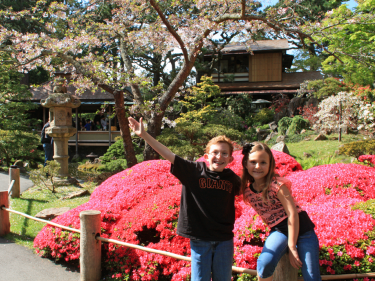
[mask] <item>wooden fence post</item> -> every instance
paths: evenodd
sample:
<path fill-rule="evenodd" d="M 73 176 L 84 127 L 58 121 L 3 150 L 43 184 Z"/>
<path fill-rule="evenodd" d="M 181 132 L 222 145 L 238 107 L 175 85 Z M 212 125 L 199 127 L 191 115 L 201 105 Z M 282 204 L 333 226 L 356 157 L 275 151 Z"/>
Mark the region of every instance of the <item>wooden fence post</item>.
<path fill-rule="evenodd" d="M 99 281 L 101 277 L 101 241 L 95 239 L 96 235 L 100 235 L 101 231 L 101 215 L 100 211 L 90 210 L 80 212 L 80 225 L 81 230 L 80 239 L 80 281 Z"/>
<path fill-rule="evenodd" d="M 12 165 L 9 170 L 9 174 L 10 178 L 9 183 L 11 183 L 13 179 L 15 182 L 12 189 L 11 196 L 13 198 L 19 198 L 20 196 L 20 170 L 16 165 Z"/>
<path fill-rule="evenodd" d="M 1 209 L 0 212 L 0 237 L 2 237 L 9 233 L 10 233 L 10 229 L 9 212 L 6 211 Z M 0 191 L 0 207 L 4 206 L 7 208 L 9 208 L 9 204 L 8 191 Z"/>
<path fill-rule="evenodd" d="M 277 266 L 273 275 L 273 281 L 297 281 L 298 279 L 298 270 L 293 267 L 290 263 L 288 253 L 287 253 L 283 255 L 283 256 L 280 260 Z"/>

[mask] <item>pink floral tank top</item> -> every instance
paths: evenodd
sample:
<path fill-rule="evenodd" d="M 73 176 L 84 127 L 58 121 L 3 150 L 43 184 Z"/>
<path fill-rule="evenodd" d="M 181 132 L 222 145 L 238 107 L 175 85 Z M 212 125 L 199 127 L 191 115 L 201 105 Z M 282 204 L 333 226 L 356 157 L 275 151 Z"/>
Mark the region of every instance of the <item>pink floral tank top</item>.
<path fill-rule="evenodd" d="M 276 177 L 271 182 L 268 194 L 268 200 L 264 201 L 262 198 L 262 193 L 256 193 L 251 190 L 249 185 L 244 191 L 243 199 L 246 204 L 251 206 L 258 214 L 262 218 L 263 222 L 267 224 L 271 228 L 278 224 L 287 218 L 287 214 L 280 200 L 278 199 L 277 194 L 283 184 L 288 188 L 292 195 L 291 186 L 291 182 L 287 179 L 280 177 Z M 298 214 L 303 211 L 297 202 L 294 200 Z"/>

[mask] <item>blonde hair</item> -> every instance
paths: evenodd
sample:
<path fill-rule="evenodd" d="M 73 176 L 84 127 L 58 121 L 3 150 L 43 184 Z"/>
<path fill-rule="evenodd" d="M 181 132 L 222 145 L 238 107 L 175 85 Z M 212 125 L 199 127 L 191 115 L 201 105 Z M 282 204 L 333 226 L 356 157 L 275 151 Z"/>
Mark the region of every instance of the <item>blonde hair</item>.
<path fill-rule="evenodd" d="M 215 137 L 210 140 L 206 146 L 205 153 L 209 153 L 210 151 L 210 147 L 218 143 L 227 143 L 229 146 L 230 151 L 230 155 L 231 157 L 234 149 L 232 142 L 229 138 L 224 135 L 220 135 L 220 136 Z"/>
<path fill-rule="evenodd" d="M 266 176 L 266 186 L 262 191 L 262 197 L 265 202 L 268 198 L 268 193 L 269 187 L 273 178 L 278 176 L 279 175 L 274 172 L 276 165 L 275 160 L 269 147 L 265 144 L 258 142 L 253 142 L 253 143 L 249 145 L 252 146 L 251 149 L 245 149 L 245 147 L 244 146 L 243 153 L 244 155 L 242 161 L 242 165 L 243 171 L 241 179 L 241 193 L 243 194 L 248 185 L 254 182 L 254 178 L 250 175 L 246 167 L 247 166 L 247 162 L 249 159 L 249 155 L 254 152 L 259 151 L 264 151 L 268 154 L 270 159 L 270 163 L 269 170 Z"/>

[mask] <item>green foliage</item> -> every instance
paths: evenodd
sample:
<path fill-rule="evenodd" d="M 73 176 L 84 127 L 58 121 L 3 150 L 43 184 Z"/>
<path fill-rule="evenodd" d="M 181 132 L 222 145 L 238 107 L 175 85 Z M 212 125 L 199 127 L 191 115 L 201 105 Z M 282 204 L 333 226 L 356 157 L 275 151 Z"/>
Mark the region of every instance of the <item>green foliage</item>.
<path fill-rule="evenodd" d="M 105 164 L 118 159 L 126 159 L 125 152 L 123 143 L 123 139 L 117 136 L 116 141 L 116 142 L 109 147 L 107 151 L 100 159 L 102 160 L 102 164 Z M 137 143 L 133 142 L 134 150 L 135 148 L 135 153 L 138 154 L 142 152 L 142 150 Z"/>
<path fill-rule="evenodd" d="M 355 157 L 357 158 L 362 155 L 373 155 L 375 152 L 375 140 L 365 140 L 363 141 L 358 141 L 352 142 L 342 145 L 339 149 L 339 153 L 342 154 Z"/>
<path fill-rule="evenodd" d="M 22 85 L 21 82 L 22 74 L 15 70 L 14 61 L 9 55 L 3 52 L 0 52 L 0 105 L 1 103 L 0 112 L 0 129 L 5 130 L 20 130 L 28 132 L 32 130 L 31 124 L 36 125 L 38 121 L 35 119 L 30 119 L 28 116 L 27 111 L 37 108 L 36 104 L 31 103 L 30 99 L 33 95 L 28 90 L 26 85 Z"/>
<path fill-rule="evenodd" d="M 239 116 L 243 119 L 246 119 L 249 114 L 249 112 L 251 112 L 252 99 L 251 95 L 242 93 L 244 94 L 241 94 L 230 96 L 226 99 L 225 103 L 229 111 Z"/>
<path fill-rule="evenodd" d="M 270 128 L 268 124 L 265 124 L 258 127 L 261 131 L 262 130 L 270 129 Z"/>
<path fill-rule="evenodd" d="M 372 84 L 375 79 L 375 71 L 373 67 L 375 60 L 374 54 L 375 50 L 374 37 L 375 39 L 375 30 L 374 19 L 375 9 L 374 0 L 358 1 L 358 5 L 354 11 L 350 11 L 345 4 L 339 7 L 326 16 L 319 26 L 315 26 L 315 31 L 313 37 L 317 42 L 325 45 L 330 54 L 322 64 L 323 69 L 326 74 L 345 78 L 345 80 L 363 85 Z"/>
<path fill-rule="evenodd" d="M 361 210 L 367 214 L 371 214 L 372 218 L 375 219 L 375 199 L 370 199 L 372 200 L 368 200 L 365 202 L 360 202 L 356 204 L 351 208 L 354 210 Z"/>
<path fill-rule="evenodd" d="M 32 128 L 30 124 L 36 125 L 38 121 L 28 117 L 27 111 L 31 110 L 37 107 L 36 105 L 31 103 L 30 99 L 32 95 L 28 90 L 26 85 L 22 85 L 21 82 L 22 74 L 16 71 L 14 65 L 14 61 L 9 54 L 0 51 L 0 139 L 0 159 L 5 158 L 8 165 L 9 165 L 12 158 L 20 158 L 25 159 L 33 157 L 32 152 L 36 151 L 39 141 L 39 137 L 32 133 Z"/>
<path fill-rule="evenodd" d="M 110 162 L 106 163 L 105 168 L 106 171 L 111 172 L 118 172 L 126 169 L 127 167 L 127 161 L 124 159 L 116 159 L 118 160 L 113 160 Z"/>
<path fill-rule="evenodd" d="M 11 160 L 13 159 L 34 161 L 40 159 L 40 155 L 38 152 L 37 147 L 40 142 L 40 136 L 35 132 L 30 132 L 18 130 L 0 130 L 0 160 L 5 159 L 8 166 L 11 164 Z"/>
<path fill-rule="evenodd" d="M 329 77 L 329 78 L 318 80 L 309 81 L 307 88 L 308 90 L 312 90 L 315 97 L 319 99 L 325 97 L 335 95 L 340 92 L 343 91 L 349 92 L 351 91 L 351 87 L 346 84 L 342 81 L 336 78 Z"/>
<path fill-rule="evenodd" d="M 221 91 L 219 87 L 212 82 L 212 77 L 202 76 L 201 81 L 203 82 L 198 83 L 197 86 L 193 86 L 190 91 L 188 95 L 186 95 L 184 100 L 180 102 L 189 110 L 194 110 L 198 107 L 199 108 L 204 107 L 212 103 L 214 98 L 218 97 Z"/>
<path fill-rule="evenodd" d="M 176 154 L 182 157 L 192 160 L 204 154 L 204 151 L 208 141 L 214 137 L 221 135 L 225 135 L 233 141 L 239 142 L 244 138 L 244 134 L 232 128 L 217 124 L 209 124 L 205 126 L 197 122 L 191 123 L 185 122 L 187 123 L 178 123 L 174 129 L 164 129 L 161 135 L 156 139 L 167 146 Z"/>
<path fill-rule="evenodd" d="M 253 125 L 257 126 L 258 125 L 263 125 L 272 122 L 274 119 L 274 113 L 271 109 L 265 108 L 264 108 L 255 114 L 255 115 L 253 119 Z"/>
<path fill-rule="evenodd" d="M 289 127 L 288 128 L 288 135 L 293 135 L 298 134 L 304 129 L 308 129 L 309 125 L 309 121 L 303 118 L 299 115 L 297 115 L 292 118 L 292 121 Z"/>
<path fill-rule="evenodd" d="M 278 131 L 279 135 L 285 135 L 286 132 L 292 122 L 292 118 L 288 117 L 283 117 L 283 118 L 279 120 L 278 125 Z"/>
<path fill-rule="evenodd" d="M 236 280 L 237 281 L 256 281 L 259 279 L 257 278 L 259 277 L 255 276 L 245 273 L 241 273 L 243 274 L 240 274 Z"/>
<path fill-rule="evenodd" d="M 163 130 L 161 135 L 157 137 L 159 141 L 170 148 L 177 155 L 190 159 L 194 159 L 204 153 L 205 146 L 211 138 L 221 135 L 225 135 L 235 141 L 241 141 L 245 135 L 239 131 L 245 129 L 245 123 L 243 119 L 234 113 L 235 109 L 231 110 L 223 109 L 224 98 L 220 96 L 220 88 L 212 82 L 212 77 L 203 76 L 202 81 L 197 87 L 193 87 L 187 96 L 179 104 L 188 111 L 181 114 L 180 118 L 176 119 L 176 126 L 172 129 L 168 128 Z"/>
<path fill-rule="evenodd" d="M 56 161 L 52 160 L 54 161 L 47 161 L 47 165 L 44 167 L 43 165 L 39 165 L 37 169 L 31 170 L 29 173 L 29 177 L 32 182 L 36 185 L 42 188 L 46 188 L 49 189 L 53 194 L 54 192 L 55 194 L 57 185 L 56 184 L 56 180 L 59 174 L 58 173 L 60 169 L 60 164 Z"/>
<path fill-rule="evenodd" d="M 238 115 L 224 108 L 220 108 L 222 109 L 218 109 L 216 115 L 215 113 L 215 118 L 211 119 L 210 123 L 213 124 L 223 125 L 240 131 L 244 131 L 247 127 L 246 122 Z"/>
<path fill-rule="evenodd" d="M 304 171 L 308 169 L 316 166 L 330 164 L 341 163 L 341 159 L 339 158 L 335 155 L 328 155 L 330 156 L 320 157 L 321 158 L 312 157 L 304 159 L 298 161 L 301 165 Z"/>

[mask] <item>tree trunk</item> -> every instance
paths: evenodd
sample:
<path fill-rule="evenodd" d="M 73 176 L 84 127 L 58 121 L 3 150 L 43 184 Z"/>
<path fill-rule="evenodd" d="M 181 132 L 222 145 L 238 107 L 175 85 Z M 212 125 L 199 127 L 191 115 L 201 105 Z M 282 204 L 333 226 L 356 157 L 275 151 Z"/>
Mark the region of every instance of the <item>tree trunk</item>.
<path fill-rule="evenodd" d="M 162 119 L 164 115 L 164 113 L 165 112 L 157 114 L 155 113 L 153 117 L 149 120 L 148 124 L 148 128 L 147 130 L 150 135 L 155 138 L 156 138 L 156 136 L 160 135 L 162 122 Z M 145 147 L 143 154 L 144 156 L 144 160 L 155 160 L 159 159 L 159 154 L 150 146 L 149 146 L 146 142 Z"/>
<path fill-rule="evenodd" d="M 135 154 L 131 137 L 127 115 L 125 111 L 124 103 L 124 99 L 123 92 L 119 91 L 115 91 L 114 95 L 115 103 L 115 109 L 119 124 L 121 136 L 123 140 L 124 150 L 128 168 L 129 168 L 137 164 L 137 160 Z"/>

